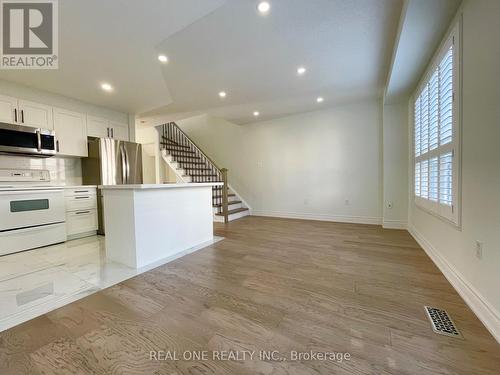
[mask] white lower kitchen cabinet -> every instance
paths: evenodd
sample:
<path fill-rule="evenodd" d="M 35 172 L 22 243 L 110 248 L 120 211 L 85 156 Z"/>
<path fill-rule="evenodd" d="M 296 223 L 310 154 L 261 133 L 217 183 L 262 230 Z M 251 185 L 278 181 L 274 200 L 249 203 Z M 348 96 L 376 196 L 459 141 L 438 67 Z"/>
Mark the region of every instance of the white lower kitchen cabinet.
<path fill-rule="evenodd" d="M 66 226 L 67 236 L 68 240 L 94 235 L 96 234 L 98 227 L 97 200 L 96 186 L 79 186 L 77 187 L 67 187 L 65 190 Z"/>
<path fill-rule="evenodd" d="M 83 157 L 88 157 L 87 137 L 86 115 L 82 113 L 69 111 L 64 109 L 54 108 L 54 129 L 56 134 L 57 144 L 57 150 L 60 155 Z"/>

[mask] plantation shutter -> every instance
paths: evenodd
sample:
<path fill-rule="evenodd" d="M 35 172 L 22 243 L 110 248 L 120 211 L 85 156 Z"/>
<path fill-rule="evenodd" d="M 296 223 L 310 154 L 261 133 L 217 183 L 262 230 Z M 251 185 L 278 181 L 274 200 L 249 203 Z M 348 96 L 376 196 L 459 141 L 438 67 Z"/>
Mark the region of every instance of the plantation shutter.
<path fill-rule="evenodd" d="M 457 171 L 455 154 L 456 134 L 454 127 L 456 123 L 455 97 L 454 93 L 456 82 L 456 71 L 454 37 L 452 35 L 439 56 L 438 60 L 422 85 L 414 103 L 414 153 L 415 157 L 414 170 L 414 192 L 416 199 L 416 203 L 449 219 L 453 219 L 454 200 L 456 196 L 457 183 L 456 175 Z"/>

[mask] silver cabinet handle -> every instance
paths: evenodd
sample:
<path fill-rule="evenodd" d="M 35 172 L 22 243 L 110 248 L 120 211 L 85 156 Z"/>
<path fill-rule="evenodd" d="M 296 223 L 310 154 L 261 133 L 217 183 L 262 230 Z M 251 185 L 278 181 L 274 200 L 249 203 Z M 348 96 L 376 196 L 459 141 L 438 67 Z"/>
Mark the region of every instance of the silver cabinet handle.
<path fill-rule="evenodd" d="M 21 122 L 24 123 L 24 110 L 21 110 Z"/>
<path fill-rule="evenodd" d="M 14 122 L 18 123 L 17 122 L 18 120 L 17 117 L 17 109 L 14 109 Z"/>
<path fill-rule="evenodd" d="M 73 198 L 75 199 L 90 199 L 90 196 L 77 196 L 75 197 Z"/>
<path fill-rule="evenodd" d="M 111 132 L 111 138 L 114 138 L 114 129 L 112 128 L 110 128 Z"/>
<path fill-rule="evenodd" d="M 108 126 L 107 131 L 107 136 L 109 139 L 110 135 L 110 129 Z"/>
<path fill-rule="evenodd" d="M 57 140 L 56 143 L 56 150 L 58 153 L 60 149 L 59 144 L 59 140 Z"/>
<path fill-rule="evenodd" d="M 88 214 L 91 212 L 89 211 L 79 211 L 74 213 L 77 215 L 82 214 Z"/>

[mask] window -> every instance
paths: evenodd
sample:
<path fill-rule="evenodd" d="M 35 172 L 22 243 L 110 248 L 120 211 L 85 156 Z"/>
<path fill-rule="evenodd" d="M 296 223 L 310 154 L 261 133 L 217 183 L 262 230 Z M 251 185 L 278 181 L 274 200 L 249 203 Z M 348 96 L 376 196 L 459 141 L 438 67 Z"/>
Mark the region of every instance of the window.
<path fill-rule="evenodd" d="M 459 101 L 459 80 L 458 25 L 443 45 L 437 55 L 414 97 L 414 189 L 415 201 L 417 205 L 458 225 L 459 170 Z"/>

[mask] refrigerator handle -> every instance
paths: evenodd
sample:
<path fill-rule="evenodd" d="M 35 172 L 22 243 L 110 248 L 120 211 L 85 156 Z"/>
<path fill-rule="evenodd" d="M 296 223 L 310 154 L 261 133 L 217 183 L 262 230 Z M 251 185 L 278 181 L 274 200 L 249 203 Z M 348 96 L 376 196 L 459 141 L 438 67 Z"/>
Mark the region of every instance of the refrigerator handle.
<path fill-rule="evenodd" d="M 130 175 L 130 161 L 128 152 L 127 147 L 124 146 L 123 149 L 125 153 L 126 171 L 126 181 L 127 185 L 129 183 Z"/>
<path fill-rule="evenodd" d="M 125 184 L 127 183 L 127 171 L 126 173 L 127 164 L 125 154 L 125 148 L 122 143 L 121 145 L 120 143 L 120 154 L 122 170 L 122 183 Z"/>

